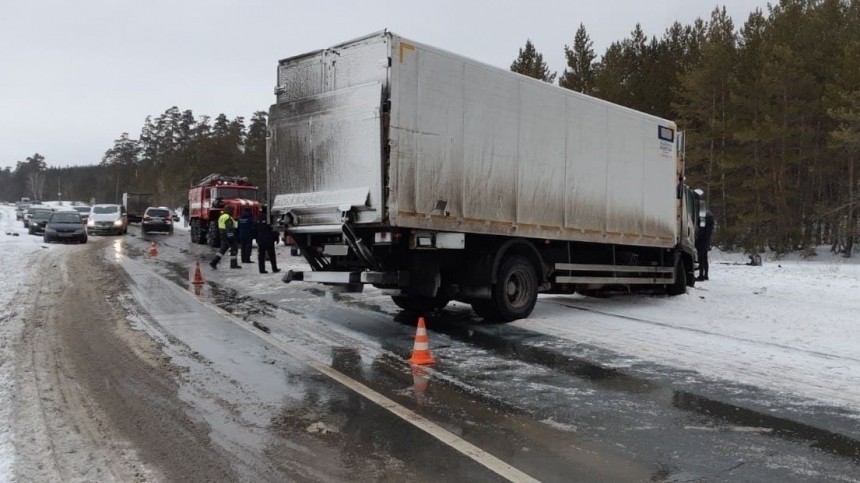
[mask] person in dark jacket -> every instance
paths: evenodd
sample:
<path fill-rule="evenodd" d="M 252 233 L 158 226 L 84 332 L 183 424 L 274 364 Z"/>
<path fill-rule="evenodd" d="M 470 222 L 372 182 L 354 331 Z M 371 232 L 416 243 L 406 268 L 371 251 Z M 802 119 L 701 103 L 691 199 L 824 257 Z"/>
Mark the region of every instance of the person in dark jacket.
<path fill-rule="evenodd" d="M 255 235 L 258 248 L 258 262 L 259 272 L 262 274 L 268 273 L 265 268 L 265 263 L 267 256 L 271 264 L 272 272 L 276 273 L 280 271 L 277 267 L 275 248 L 278 238 L 278 234 L 271 226 L 268 221 L 265 213 L 261 213 L 255 224 Z"/>
<path fill-rule="evenodd" d="M 252 247 L 252 243 L 254 239 L 254 221 L 251 209 L 246 207 L 242 209 L 242 212 L 238 222 L 238 228 L 239 240 L 241 248 L 241 263 L 252 263 L 251 257 Z"/>
<path fill-rule="evenodd" d="M 705 223 L 704 227 L 700 227 L 698 235 L 696 239 L 696 244 L 699 266 L 699 275 L 696 281 L 705 281 L 709 279 L 708 274 L 709 267 L 708 258 L 708 253 L 711 248 L 711 240 L 714 228 L 714 218 L 711 212 L 707 211 L 705 218 Z"/>

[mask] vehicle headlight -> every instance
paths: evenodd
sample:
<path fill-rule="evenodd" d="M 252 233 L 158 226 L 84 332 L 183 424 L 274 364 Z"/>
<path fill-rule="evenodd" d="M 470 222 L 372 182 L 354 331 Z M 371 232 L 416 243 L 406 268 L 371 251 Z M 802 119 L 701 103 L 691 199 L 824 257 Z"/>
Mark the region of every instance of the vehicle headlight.
<path fill-rule="evenodd" d="M 46 226 L 45 229 L 46 233 L 52 233 L 56 231 L 50 227 Z"/>
<path fill-rule="evenodd" d="M 90 220 L 87 221 L 87 226 L 95 226 L 95 221 L 90 219 Z"/>
<path fill-rule="evenodd" d="M 123 220 L 119 219 L 114 222 L 114 226 L 120 226 L 122 225 L 122 221 Z"/>

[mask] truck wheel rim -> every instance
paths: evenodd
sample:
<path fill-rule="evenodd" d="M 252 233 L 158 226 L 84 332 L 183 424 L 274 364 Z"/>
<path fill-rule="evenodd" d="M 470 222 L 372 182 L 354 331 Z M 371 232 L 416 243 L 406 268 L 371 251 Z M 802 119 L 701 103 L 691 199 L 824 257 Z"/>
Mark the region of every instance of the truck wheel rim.
<path fill-rule="evenodd" d="M 513 307 L 520 307 L 526 304 L 528 299 L 528 280 L 524 273 L 518 271 L 511 273 L 506 284 L 506 293 L 509 304 Z"/>

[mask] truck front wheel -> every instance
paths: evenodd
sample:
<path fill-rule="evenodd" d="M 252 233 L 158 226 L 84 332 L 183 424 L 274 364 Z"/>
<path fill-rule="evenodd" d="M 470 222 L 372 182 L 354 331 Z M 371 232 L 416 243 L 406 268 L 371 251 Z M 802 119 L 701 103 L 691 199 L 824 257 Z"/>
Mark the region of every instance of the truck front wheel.
<path fill-rule="evenodd" d="M 672 296 L 681 295 L 686 293 L 687 283 L 687 269 L 683 259 L 679 258 L 676 262 L 674 267 L 675 277 L 675 281 L 672 285 L 667 285 L 667 293 Z"/>
<path fill-rule="evenodd" d="M 507 322 L 528 317 L 532 311 L 536 303 L 538 291 L 538 278 L 535 268 L 527 258 L 519 256 L 514 256 L 505 260 L 501 265 L 498 271 L 496 284 L 491 288 L 491 299 L 475 301 L 472 306 L 477 314 L 486 319 Z"/>
<path fill-rule="evenodd" d="M 190 224 L 191 228 L 191 237 L 193 242 L 199 244 L 206 244 L 207 239 L 206 234 L 205 225 L 201 220 L 197 219 L 193 219 Z"/>
<path fill-rule="evenodd" d="M 210 223 L 208 227 L 208 232 L 206 236 L 206 241 L 210 247 L 217 248 L 220 244 L 219 235 L 217 225 L 216 223 Z"/>

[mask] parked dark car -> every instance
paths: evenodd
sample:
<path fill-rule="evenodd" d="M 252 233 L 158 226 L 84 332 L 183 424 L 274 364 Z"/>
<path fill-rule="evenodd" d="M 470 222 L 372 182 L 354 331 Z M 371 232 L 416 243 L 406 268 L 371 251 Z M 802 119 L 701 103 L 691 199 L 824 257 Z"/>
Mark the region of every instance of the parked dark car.
<path fill-rule="evenodd" d="M 47 243 L 60 240 L 68 240 L 77 241 L 81 243 L 87 243 L 87 238 L 86 227 L 80 215 L 77 211 L 69 210 L 56 212 L 51 215 L 47 222 L 44 229 L 44 241 Z"/>
<path fill-rule="evenodd" d="M 28 224 L 30 219 L 34 213 L 38 210 L 46 210 L 53 211 L 53 208 L 47 205 L 35 204 L 31 204 L 22 215 L 22 219 L 24 228 L 29 228 Z"/>
<path fill-rule="evenodd" d="M 36 209 L 29 213 L 30 217 L 27 227 L 28 227 L 28 233 L 32 235 L 42 234 L 49 219 L 54 212 L 52 209 Z"/>
<path fill-rule="evenodd" d="M 173 222 L 170 210 L 164 207 L 148 207 L 145 211 L 141 221 L 141 230 L 143 234 L 145 234 L 156 231 L 165 232 L 173 235 Z"/>

